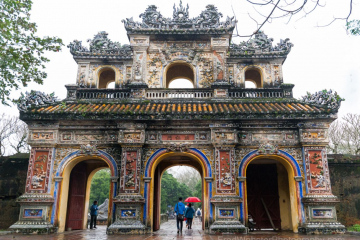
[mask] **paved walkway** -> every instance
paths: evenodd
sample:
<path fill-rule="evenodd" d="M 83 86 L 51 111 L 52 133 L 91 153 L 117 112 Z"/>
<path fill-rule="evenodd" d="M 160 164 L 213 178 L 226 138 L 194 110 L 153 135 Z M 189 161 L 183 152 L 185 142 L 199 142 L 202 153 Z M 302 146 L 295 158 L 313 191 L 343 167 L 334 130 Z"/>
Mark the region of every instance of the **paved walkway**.
<path fill-rule="evenodd" d="M 44 235 L 21 235 L 19 234 L 0 236 L 0 239 L 9 240 L 34 240 L 36 239 L 43 240 L 47 239 L 52 240 L 108 240 L 116 239 L 127 240 L 140 240 L 144 239 L 149 240 L 170 240 L 174 239 L 195 240 L 296 240 L 315 240 L 326 239 L 330 240 L 355 239 L 360 239 L 360 235 L 356 236 L 347 234 L 343 235 L 311 235 L 313 236 L 295 234 L 290 232 L 283 232 L 277 233 L 273 232 L 261 233 L 257 232 L 247 235 L 206 235 L 201 229 L 201 224 L 196 221 L 191 230 L 185 229 L 183 230 L 182 234 L 177 234 L 176 229 L 176 221 L 171 220 L 161 225 L 161 229 L 152 234 L 142 235 L 106 235 L 106 226 L 100 226 L 95 230 L 77 230 L 58 234 Z"/>

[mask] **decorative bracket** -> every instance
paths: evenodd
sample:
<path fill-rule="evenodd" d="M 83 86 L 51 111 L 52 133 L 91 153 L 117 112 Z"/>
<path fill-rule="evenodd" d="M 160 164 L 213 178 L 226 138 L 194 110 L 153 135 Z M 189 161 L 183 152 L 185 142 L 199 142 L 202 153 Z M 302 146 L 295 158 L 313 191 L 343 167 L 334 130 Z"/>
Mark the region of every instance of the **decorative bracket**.
<path fill-rule="evenodd" d="M 208 182 L 208 183 L 213 181 L 213 177 L 204 177 L 205 181 Z"/>
<path fill-rule="evenodd" d="M 143 179 L 145 183 L 149 183 L 152 179 L 152 177 L 143 177 Z"/>

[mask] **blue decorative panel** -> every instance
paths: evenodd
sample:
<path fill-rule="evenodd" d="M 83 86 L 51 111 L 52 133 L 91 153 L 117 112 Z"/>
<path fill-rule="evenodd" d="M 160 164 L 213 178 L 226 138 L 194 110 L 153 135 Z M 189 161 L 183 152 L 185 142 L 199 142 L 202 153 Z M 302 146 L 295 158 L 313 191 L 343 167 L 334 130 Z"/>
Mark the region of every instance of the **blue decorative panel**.
<path fill-rule="evenodd" d="M 219 218 L 230 218 L 234 217 L 234 209 L 219 209 Z"/>
<path fill-rule="evenodd" d="M 122 209 L 121 212 L 121 217 L 125 217 L 132 218 L 136 217 L 136 210 L 134 209 Z"/>
<path fill-rule="evenodd" d="M 332 209 L 313 209 L 313 218 L 333 218 L 333 214 Z"/>
<path fill-rule="evenodd" d="M 41 218 L 42 216 L 42 211 L 44 210 L 40 209 L 24 209 L 24 213 L 23 217 L 26 218 Z"/>

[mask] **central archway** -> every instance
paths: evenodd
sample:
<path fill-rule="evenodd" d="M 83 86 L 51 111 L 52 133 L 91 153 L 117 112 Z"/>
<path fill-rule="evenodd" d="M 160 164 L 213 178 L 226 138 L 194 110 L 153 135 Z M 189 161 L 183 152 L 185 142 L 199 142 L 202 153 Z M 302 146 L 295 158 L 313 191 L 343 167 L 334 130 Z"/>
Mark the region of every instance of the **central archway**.
<path fill-rule="evenodd" d="M 169 89 L 170 84 L 174 81 L 181 79 L 184 81 L 188 80 L 193 86 L 193 88 L 196 84 L 195 83 L 195 72 L 194 67 L 184 61 L 176 61 L 170 64 L 169 64 L 165 70 L 164 79 L 164 86 Z"/>
<path fill-rule="evenodd" d="M 146 164 L 145 173 L 145 177 L 152 180 L 145 185 L 145 193 L 146 203 L 144 207 L 144 220 L 149 228 L 150 226 L 153 231 L 160 229 L 160 198 L 159 196 L 161 184 L 161 177 L 165 170 L 173 166 L 180 165 L 190 166 L 198 170 L 201 176 L 202 182 L 202 211 L 203 217 L 202 228 L 204 229 L 209 223 L 209 219 L 212 218 L 212 208 L 210 204 L 210 199 L 212 196 L 212 184 L 210 180 L 212 176 L 210 164 L 206 156 L 196 149 L 189 149 L 185 152 L 176 152 L 168 151 L 168 149 L 160 149 L 151 156 Z"/>

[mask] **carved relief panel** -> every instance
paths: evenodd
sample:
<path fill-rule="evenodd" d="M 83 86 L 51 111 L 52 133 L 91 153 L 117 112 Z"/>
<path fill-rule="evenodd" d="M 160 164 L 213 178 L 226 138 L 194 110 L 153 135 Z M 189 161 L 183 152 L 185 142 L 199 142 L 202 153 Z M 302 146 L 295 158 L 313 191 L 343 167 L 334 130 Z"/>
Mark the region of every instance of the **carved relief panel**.
<path fill-rule="evenodd" d="M 299 130 L 300 134 L 300 138 L 301 142 L 314 143 L 326 143 L 329 141 L 327 131 L 327 129 L 301 129 Z"/>
<path fill-rule="evenodd" d="M 140 131 L 141 130 L 120 130 L 119 133 L 119 138 L 118 142 L 121 143 L 144 143 L 145 138 L 145 134 L 144 130 Z"/>
<path fill-rule="evenodd" d="M 330 182 L 328 165 L 326 153 L 326 148 L 320 147 L 321 148 L 315 147 L 304 147 L 305 163 L 306 167 L 306 171 L 307 185 L 310 193 L 315 193 L 319 194 L 324 193 L 331 193 L 331 189 Z"/>
<path fill-rule="evenodd" d="M 273 130 L 271 131 L 240 131 L 239 134 L 239 140 L 242 145 L 249 145 L 247 146 L 257 145 L 261 143 L 267 142 L 271 142 L 283 145 L 295 145 L 299 143 L 299 135 L 296 131 L 284 130 L 285 131 L 277 130 Z"/>
<path fill-rule="evenodd" d="M 211 142 L 214 144 L 231 144 L 236 143 L 238 142 L 238 138 L 235 130 L 233 129 L 212 129 L 211 134 Z"/>
<path fill-rule="evenodd" d="M 116 131 L 98 131 L 94 130 L 90 131 L 84 131 L 86 130 L 82 131 L 60 131 L 59 138 L 59 143 L 66 144 L 86 144 L 91 142 L 92 143 L 99 144 L 116 143 L 118 139 L 118 135 Z"/>
<path fill-rule="evenodd" d="M 121 167 L 122 175 L 121 173 L 120 184 L 120 193 L 138 193 L 139 191 L 140 186 L 141 158 L 141 149 L 139 148 L 123 148 L 122 154 Z"/>
<path fill-rule="evenodd" d="M 222 194 L 228 194 L 235 193 L 235 159 L 234 161 L 235 152 L 234 148 L 216 148 L 215 151 L 215 163 L 216 181 L 216 185 L 217 193 Z"/>
<path fill-rule="evenodd" d="M 52 152 L 53 152 L 52 148 L 38 148 L 34 147 L 31 151 L 29 162 L 27 177 L 26 186 L 26 193 L 46 193 L 48 189 L 49 185 L 49 179 L 51 167 L 52 157 Z"/>
<path fill-rule="evenodd" d="M 33 129 L 35 130 L 29 130 L 29 135 L 28 144 L 32 145 L 37 144 L 42 144 L 46 143 L 47 144 L 56 143 L 58 131 L 56 130 L 37 130 Z"/>
<path fill-rule="evenodd" d="M 210 134 L 208 132 L 198 131 L 191 131 L 171 132 L 173 131 L 165 132 L 151 132 L 151 131 L 147 133 L 147 135 L 146 142 L 150 144 L 156 144 L 154 143 L 160 144 L 175 143 L 179 142 L 194 143 L 208 143 L 210 138 Z"/>

